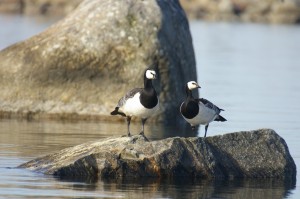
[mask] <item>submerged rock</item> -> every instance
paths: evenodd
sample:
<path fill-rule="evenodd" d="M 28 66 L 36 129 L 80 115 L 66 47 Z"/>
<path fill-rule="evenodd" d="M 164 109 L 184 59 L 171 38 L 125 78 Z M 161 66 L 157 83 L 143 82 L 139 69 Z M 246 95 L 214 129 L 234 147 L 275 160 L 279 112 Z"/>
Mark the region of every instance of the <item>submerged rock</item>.
<path fill-rule="evenodd" d="M 185 176 L 199 178 L 268 178 L 295 179 L 296 175 L 296 167 L 285 142 L 275 131 L 268 129 L 255 130 L 255 131 L 231 133 L 224 135 L 202 138 L 197 137 L 183 138 L 177 137 L 154 141 L 146 141 L 144 137 L 140 136 L 108 138 L 94 142 L 87 143 L 62 150 L 56 153 L 39 158 L 18 166 L 21 168 L 26 168 L 35 171 L 62 177 L 79 178 L 97 178 L 102 177 L 112 178 L 133 177 L 137 178 L 146 176 L 153 177 L 168 177 Z"/>
<path fill-rule="evenodd" d="M 146 0 L 142 1 L 130 0 L 117 1 L 113 0 L 85 0 L 72 13 L 40 34 L 0 51 L 0 116 L 11 117 L 19 117 L 39 118 L 48 117 L 112 119 L 118 118 L 109 115 L 122 95 L 131 88 L 143 86 L 143 73 L 146 67 L 154 62 L 158 62 L 157 70 L 159 77 L 154 83 L 159 94 L 161 105 L 161 111 L 154 120 L 159 121 L 178 123 L 183 122 L 178 113 L 178 107 L 185 94 L 182 86 L 188 81 L 197 79 L 195 60 L 189 25 L 185 14 L 177 0 L 162 1 Z"/>

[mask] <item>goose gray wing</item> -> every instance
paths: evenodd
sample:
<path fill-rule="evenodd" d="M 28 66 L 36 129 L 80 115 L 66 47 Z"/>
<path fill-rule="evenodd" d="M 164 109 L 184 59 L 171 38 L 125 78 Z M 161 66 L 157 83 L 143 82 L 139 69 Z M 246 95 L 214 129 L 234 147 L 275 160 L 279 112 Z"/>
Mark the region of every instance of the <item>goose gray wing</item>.
<path fill-rule="evenodd" d="M 200 102 L 206 106 L 207 107 L 213 110 L 218 114 L 222 111 L 224 111 L 224 110 L 218 107 L 208 100 L 203 98 L 197 99 L 198 102 L 200 103 Z"/>
<path fill-rule="evenodd" d="M 144 89 L 142 88 L 135 88 L 131 90 L 126 93 L 119 101 L 117 105 L 117 107 L 122 107 L 128 99 L 132 98 L 135 94 L 142 91 Z"/>

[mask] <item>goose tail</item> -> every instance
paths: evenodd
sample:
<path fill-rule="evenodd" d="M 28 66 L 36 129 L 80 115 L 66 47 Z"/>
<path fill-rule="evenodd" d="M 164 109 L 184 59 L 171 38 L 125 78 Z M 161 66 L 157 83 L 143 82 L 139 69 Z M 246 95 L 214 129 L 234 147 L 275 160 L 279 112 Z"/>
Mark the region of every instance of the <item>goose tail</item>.
<path fill-rule="evenodd" d="M 110 113 L 112 115 L 120 115 L 126 117 L 126 115 L 124 113 L 120 112 L 119 111 L 119 107 L 115 107 L 115 110 Z"/>
<path fill-rule="evenodd" d="M 224 122 L 227 121 L 223 116 L 219 115 L 218 115 L 215 120 L 216 121 Z"/>

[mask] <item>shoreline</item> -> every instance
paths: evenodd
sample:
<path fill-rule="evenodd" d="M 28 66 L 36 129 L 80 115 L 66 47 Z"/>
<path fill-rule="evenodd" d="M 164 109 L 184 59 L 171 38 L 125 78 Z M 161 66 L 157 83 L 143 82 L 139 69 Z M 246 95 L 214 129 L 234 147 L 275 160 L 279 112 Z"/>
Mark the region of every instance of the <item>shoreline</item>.
<path fill-rule="evenodd" d="M 253 1 L 233 0 L 212 1 L 202 0 L 195 0 L 191 1 L 185 0 L 179 0 L 189 20 L 196 20 L 194 19 L 209 21 L 249 22 L 279 24 L 300 24 L 300 4 L 295 0 L 286 1 L 274 0 L 266 2 L 262 2 L 258 3 Z M 29 0 L 3 0 L 0 4 L 0 14 L 21 14 L 25 16 L 61 16 L 61 19 L 76 8 L 83 0 L 75 0 L 71 1 L 65 0 L 52 0 L 42 1 L 40 0 L 33 2 Z"/>

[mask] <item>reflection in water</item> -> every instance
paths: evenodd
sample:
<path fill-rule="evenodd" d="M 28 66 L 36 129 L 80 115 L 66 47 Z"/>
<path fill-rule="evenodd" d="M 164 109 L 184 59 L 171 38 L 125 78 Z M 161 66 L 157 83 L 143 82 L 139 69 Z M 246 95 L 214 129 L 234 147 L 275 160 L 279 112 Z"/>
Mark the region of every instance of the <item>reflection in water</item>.
<path fill-rule="evenodd" d="M 295 181 L 292 182 L 278 179 L 250 180 L 244 180 L 240 179 L 234 180 L 199 180 L 188 178 L 166 179 L 144 178 L 146 179 L 133 179 L 129 180 L 119 179 L 111 180 L 113 179 L 105 179 L 98 181 L 87 182 L 74 184 L 71 188 L 75 190 L 96 191 L 102 190 L 105 193 L 122 193 L 124 198 L 213 198 L 250 199 L 265 198 L 280 199 L 288 196 L 293 188 L 295 188 Z M 70 181 L 66 181 L 66 179 L 60 179 L 60 181 L 69 182 L 74 182 L 74 178 Z"/>
<path fill-rule="evenodd" d="M 0 120 L 0 144 L 2 144 L 2 150 L 20 153 L 21 157 L 36 156 L 41 155 L 86 142 L 111 136 L 118 136 L 127 135 L 127 128 L 124 119 L 124 123 L 116 122 L 115 123 L 109 122 L 68 122 L 46 121 L 42 122 L 21 120 Z M 196 132 L 192 132 L 190 128 L 177 126 L 168 127 L 161 124 L 153 124 L 149 123 L 145 125 L 145 133 L 148 138 L 152 140 L 161 139 L 168 137 L 182 136 L 183 137 L 191 137 L 196 136 Z M 138 134 L 140 130 L 140 122 L 132 122 L 131 128 L 133 134 Z"/>

